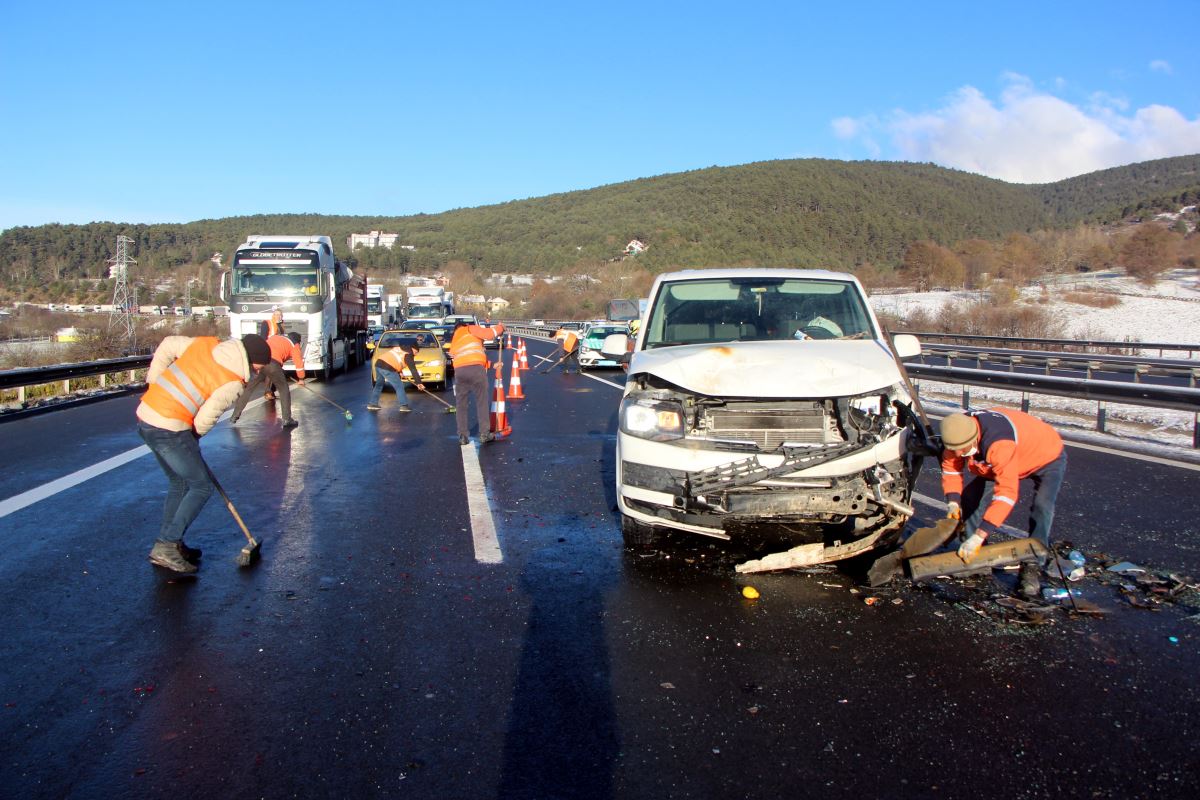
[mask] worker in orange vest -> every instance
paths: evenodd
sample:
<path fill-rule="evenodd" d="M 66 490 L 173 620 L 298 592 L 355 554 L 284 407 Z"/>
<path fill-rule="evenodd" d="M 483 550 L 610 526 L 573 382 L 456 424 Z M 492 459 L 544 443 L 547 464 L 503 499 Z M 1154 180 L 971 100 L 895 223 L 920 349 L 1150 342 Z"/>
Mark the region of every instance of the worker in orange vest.
<path fill-rule="evenodd" d="M 277 306 L 272 308 L 272 315 L 267 321 L 267 330 L 264 338 L 268 339 L 272 336 L 281 335 L 285 334 L 283 322 L 283 311 Z"/>
<path fill-rule="evenodd" d="M 554 337 L 559 343 L 564 355 L 558 363 L 564 373 L 572 371 L 569 367 L 570 363 L 574 363 L 574 372 L 578 373 L 580 369 L 578 357 L 578 350 L 579 338 L 575 332 L 562 327 L 555 333 Z"/>
<path fill-rule="evenodd" d="M 1031 479 L 1034 487 L 1028 533 L 1048 548 L 1057 495 L 1065 475 L 1067 457 L 1060 435 L 1047 423 L 1021 411 L 998 408 L 992 410 L 950 414 L 939 423 L 943 443 L 942 468 L 942 488 L 947 501 L 949 518 L 963 519 L 965 540 L 958 549 L 958 555 L 967 563 L 973 560 L 988 537 L 1002 526 L 1019 499 L 1020 480 Z M 1018 581 L 1018 593 L 1029 598 L 1036 597 L 1040 591 L 1039 564 L 1026 563 L 1021 566 Z M 973 476 L 964 486 L 963 469 Z"/>
<path fill-rule="evenodd" d="M 490 429 L 490 404 L 488 394 L 487 360 L 483 342 L 499 337 L 505 329 L 502 323 L 486 327 L 458 321 L 451 340 L 450 353 L 454 369 L 454 390 L 457 413 L 457 432 L 460 445 L 469 444 L 469 427 L 468 406 L 469 398 L 474 397 L 480 443 L 492 442 L 494 436 Z"/>
<path fill-rule="evenodd" d="M 391 384 L 397 395 L 398 413 L 411 413 L 405 392 L 404 378 L 406 374 L 419 390 L 425 389 L 414 357 L 420 348 L 417 338 L 401 340 L 401 344 L 381 350 L 375 362 L 375 380 L 370 401 L 367 406 L 368 410 L 376 411 L 381 409 L 379 401 L 385 385 Z"/>
<path fill-rule="evenodd" d="M 137 409 L 138 433 L 154 454 L 169 483 L 160 531 L 148 558 L 153 564 L 180 573 L 196 573 L 201 550 L 185 545 L 183 535 L 205 505 L 214 488 L 210 474 L 199 447 L 199 439 L 211 430 L 225 410 L 235 403 L 253 375 L 271 361 L 270 348 L 262 337 L 249 333 L 240 340 L 221 341 L 215 337 L 167 336 L 157 348 L 147 374 L 147 388 Z"/>
<path fill-rule="evenodd" d="M 249 382 L 235 404 L 230 421 L 233 425 L 237 423 L 246 405 L 253 396 L 258 386 L 267 385 L 266 399 L 274 399 L 278 395 L 281 407 L 283 427 L 290 430 L 299 424 L 291 415 L 291 405 L 287 377 L 282 367 L 288 360 L 292 361 L 296 369 L 297 383 L 303 386 L 305 376 L 303 356 L 300 346 L 301 338 L 299 333 L 293 332 L 286 335 L 271 336 L 266 340 L 271 356 L 270 362 L 257 372 Z"/>

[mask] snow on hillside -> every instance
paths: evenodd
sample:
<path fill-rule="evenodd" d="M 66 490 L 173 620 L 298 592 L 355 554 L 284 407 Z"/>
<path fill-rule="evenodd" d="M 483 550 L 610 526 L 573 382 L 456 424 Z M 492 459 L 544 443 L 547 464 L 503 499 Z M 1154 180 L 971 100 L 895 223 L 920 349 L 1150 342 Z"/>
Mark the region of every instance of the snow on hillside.
<path fill-rule="evenodd" d="M 1042 287 L 1024 288 L 1021 301 L 1037 303 L 1066 320 L 1066 338 L 1192 344 L 1198 345 L 1191 358 L 1200 360 L 1200 269 L 1178 269 L 1165 274 L 1154 286 L 1146 286 L 1120 273 L 1108 273 L 1061 276 Z M 1066 434 L 1101 444 L 1111 436 L 1120 438 L 1126 444 L 1142 444 L 1153 451 L 1155 445 L 1192 450 L 1194 418 L 1192 413 L 1121 405 L 1108 405 L 1108 437 L 1094 432 L 1097 403 L 1033 394 L 1031 410 L 1059 427 Z M 922 307 L 934 313 L 946 303 L 973 302 L 981 297 L 976 291 L 936 292 L 872 295 L 871 302 L 876 311 L 885 311 L 902 318 Z M 922 395 L 932 413 L 946 413 L 959 408 L 962 386 L 924 382 L 921 386 Z M 971 387 L 971 402 L 974 409 L 995 405 L 1019 407 L 1020 393 Z M 1096 308 L 1063 300 L 1068 292 L 1089 290 L 1117 293 L 1121 302 L 1110 308 Z M 1160 355 L 1167 358 L 1186 358 L 1188 354 L 1168 351 Z M 1144 355 L 1159 357 L 1158 350 L 1147 350 Z"/>

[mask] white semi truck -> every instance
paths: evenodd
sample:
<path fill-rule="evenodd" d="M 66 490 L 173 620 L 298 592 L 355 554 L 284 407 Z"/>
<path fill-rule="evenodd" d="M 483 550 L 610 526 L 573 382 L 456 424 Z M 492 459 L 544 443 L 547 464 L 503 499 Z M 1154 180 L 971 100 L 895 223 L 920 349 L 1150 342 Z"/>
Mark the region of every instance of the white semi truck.
<path fill-rule="evenodd" d="M 388 296 L 384 294 L 384 286 L 380 284 L 372 284 L 368 283 L 366 287 L 367 307 L 368 326 L 387 326 L 393 323 L 393 312 L 388 300 Z"/>
<path fill-rule="evenodd" d="M 432 319 L 441 322 L 445 317 L 454 313 L 453 293 L 446 291 L 442 286 L 424 286 L 420 287 L 408 287 L 407 292 L 408 297 L 407 302 L 406 319 Z"/>
<path fill-rule="evenodd" d="M 343 371 L 366 360 L 367 297 L 365 280 L 335 258 L 330 236 L 317 235 L 252 235 L 236 249 L 231 270 L 222 274 L 221 297 L 228 303 L 231 335 L 238 338 L 248 333 L 259 333 L 276 308 L 283 311 L 284 331 L 300 333 L 306 372 L 319 372 L 326 381 L 339 369 Z M 285 369 L 294 369 L 289 361 Z"/>

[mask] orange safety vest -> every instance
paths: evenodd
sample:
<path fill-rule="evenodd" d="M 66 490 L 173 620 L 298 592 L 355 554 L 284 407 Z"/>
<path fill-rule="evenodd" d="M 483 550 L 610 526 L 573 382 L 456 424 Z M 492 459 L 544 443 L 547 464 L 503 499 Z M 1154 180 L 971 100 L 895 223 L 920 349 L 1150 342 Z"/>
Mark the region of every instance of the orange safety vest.
<path fill-rule="evenodd" d="M 196 337 L 179 358 L 167 367 L 156 381 L 150 385 L 141 400 L 161 416 L 179 420 L 193 426 L 195 416 L 200 408 L 217 389 L 234 380 L 243 382 L 241 376 L 218 363 L 211 354 L 220 341 L 217 337 Z"/>
<path fill-rule="evenodd" d="M 285 334 L 268 337 L 267 343 L 270 350 L 271 358 L 282 365 L 290 358 L 295 366 L 298 378 L 304 379 L 305 375 L 303 357 L 299 346 L 294 344 Z"/>
<path fill-rule="evenodd" d="M 269 319 L 267 321 L 267 338 L 279 335 L 283 335 L 283 321 L 281 313 L 278 320 L 276 320 L 274 315 Z"/>
<path fill-rule="evenodd" d="M 378 359 L 390 365 L 403 377 L 415 378 L 417 376 L 411 376 L 405 360 L 406 351 L 398 347 L 392 347 L 381 353 Z"/>
<path fill-rule="evenodd" d="M 450 356 L 456 369 L 473 365 L 486 366 L 487 360 L 482 340 L 468 330 L 471 326 L 462 326 L 455 331 L 450 348 Z"/>
<path fill-rule="evenodd" d="M 575 333 L 561 328 L 555 335 L 555 338 L 560 340 L 562 343 L 561 345 L 564 352 L 570 352 L 575 349 L 578 338 Z"/>

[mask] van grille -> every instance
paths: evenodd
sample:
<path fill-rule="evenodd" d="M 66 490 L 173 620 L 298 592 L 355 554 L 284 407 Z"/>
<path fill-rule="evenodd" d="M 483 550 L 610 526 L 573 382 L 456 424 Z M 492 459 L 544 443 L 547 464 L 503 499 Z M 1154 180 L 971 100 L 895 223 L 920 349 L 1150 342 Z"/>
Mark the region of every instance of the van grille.
<path fill-rule="evenodd" d="M 773 451 L 785 443 L 818 445 L 841 442 L 843 438 L 822 406 L 811 405 L 803 408 L 765 409 L 727 408 L 710 410 L 705 416 L 703 430 L 698 432 L 704 440 L 749 443 L 766 452 Z"/>

